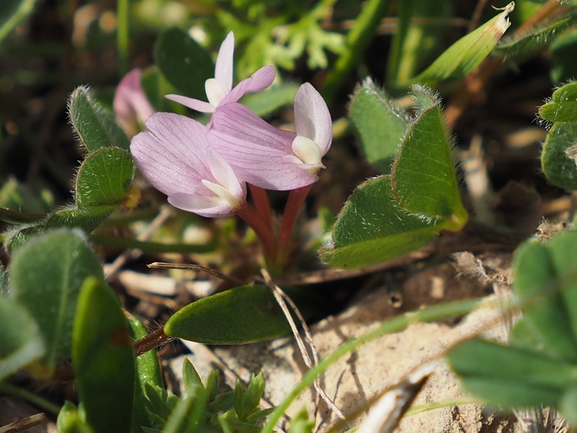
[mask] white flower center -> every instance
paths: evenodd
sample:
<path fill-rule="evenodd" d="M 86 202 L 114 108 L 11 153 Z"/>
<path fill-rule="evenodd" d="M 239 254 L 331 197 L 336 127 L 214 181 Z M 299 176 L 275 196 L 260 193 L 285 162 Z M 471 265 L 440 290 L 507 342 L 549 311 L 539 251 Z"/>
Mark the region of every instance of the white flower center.
<path fill-rule="evenodd" d="M 308 164 L 320 164 L 322 157 L 322 152 L 320 148 L 314 141 L 309 138 L 302 136 L 297 136 L 292 143 L 292 151 L 303 163 Z"/>
<path fill-rule="evenodd" d="M 240 206 L 241 202 L 237 197 L 221 185 L 216 183 L 211 182 L 203 179 L 201 183 L 213 192 L 213 193 L 224 201 L 228 203 L 233 209 L 237 209 Z"/>
<path fill-rule="evenodd" d="M 215 78 L 211 78 L 206 80 L 205 85 L 205 90 L 208 100 L 210 104 L 216 107 L 225 97 L 228 93 Z"/>

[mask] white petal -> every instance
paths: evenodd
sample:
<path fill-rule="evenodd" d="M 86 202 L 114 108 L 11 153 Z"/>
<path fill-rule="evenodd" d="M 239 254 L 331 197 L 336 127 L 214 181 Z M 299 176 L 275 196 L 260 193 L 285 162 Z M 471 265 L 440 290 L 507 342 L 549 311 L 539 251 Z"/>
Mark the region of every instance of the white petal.
<path fill-rule="evenodd" d="M 215 68 L 215 78 L 218 82 L 226 95 L 232 90 L 233 74 L 234 39 L 234 35 L 231 30 L 221 45 L 217 58 Z"/>
<path fill-rule="evenodd" d="M 315 142 L 320 148 L 322 155 L 325 155 L 329 150 L 332 140 L 332 122 L 329 110 L 325 102 L 322 97 L 310 83 L 304 83 L 297 92 L 294 104 L 295 128 L 298 135 L 309 138 Z"/>

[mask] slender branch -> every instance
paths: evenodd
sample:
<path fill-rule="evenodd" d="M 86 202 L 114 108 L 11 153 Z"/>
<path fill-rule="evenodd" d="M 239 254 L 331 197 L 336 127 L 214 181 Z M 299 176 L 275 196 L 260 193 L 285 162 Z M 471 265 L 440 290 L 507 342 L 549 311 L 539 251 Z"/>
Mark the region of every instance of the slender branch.
<path fill-rule="evenodd" d="M 139 340 L 135 341 L 134 346 L 135 356 L 139 356 L 144 353 L 161 346 L 167 343 L 172 340 L 172 337 L 167 336 L 164 332 L 164 326 L 161 327 L 152 332 Z"/>

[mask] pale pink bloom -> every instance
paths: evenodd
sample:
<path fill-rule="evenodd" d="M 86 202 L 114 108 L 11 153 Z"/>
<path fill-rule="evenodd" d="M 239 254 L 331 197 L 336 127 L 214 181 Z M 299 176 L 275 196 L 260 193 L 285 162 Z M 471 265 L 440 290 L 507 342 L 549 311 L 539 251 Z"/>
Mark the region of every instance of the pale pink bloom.
<path fill-rule="evenodd" d="M 114 113 L 118 124 L 130 138 L 139 132 L 139 125 L 144 125 L 147 118 L 155 112 L 154 108 L 150 104 L 140 82 L 142 72 L 138 69 L 132 69 L 120 82 L 116 90 L 113 102 Z"/>
<path fill-rule="evenodd" d="M 213 113 L 208 136 L 216 150 L 228 161 L 240 179 L 261 188 L 275 190 L 291 190 L 309 185 L 317 181 L 320 168 L 324 168 L 321 159 L 329 150 L 332 140 L 332 123 L 329 111 L 323 99 L 310 83 L 304 83 L 296 93 L 294 106 L 296 133 L 278 129 L 270 125 L 244 106 L 238 103 L 229 104 Z"/>
<path fill-rule="evenodd" d="M 242 206 L 246 203 L 246 184 L 238 179 L 231 167 L 215 149 L 209 143 L 207 137 L 207 127 L 196 121 L 181 115 L 169 113 L 155 113 L 146 122 L 146 131 L 140 133 L 133 138 L 130 147 L 132 155 L 139 169 L 154 187 L 168 196 L 168 201 L 175 207 L 207 217 L 220 217 L 233 215 Z"/>
<path fill-rule="evenodd" d="M 276 75 L 274 68 L 271 66 L 267 66 L 260 69 L 250 77 L 242 81 L 232 89 L 233 76 L 234 32 L 230 32 L 222 43 L 218 53 L 215 68 L 215 78 L 208 79 L 205 83 L 205 88 L 208 102 L 203 101 L 196 99 L 178 95 L 167 95 L 166 97 L 187 107 L 200 112 L 209 113 L 213 113 L 217 107 L 221 107 L 227 104 L 237 102 L 243 95 L 260 91 L 270 86 L 274 80 Z"/>

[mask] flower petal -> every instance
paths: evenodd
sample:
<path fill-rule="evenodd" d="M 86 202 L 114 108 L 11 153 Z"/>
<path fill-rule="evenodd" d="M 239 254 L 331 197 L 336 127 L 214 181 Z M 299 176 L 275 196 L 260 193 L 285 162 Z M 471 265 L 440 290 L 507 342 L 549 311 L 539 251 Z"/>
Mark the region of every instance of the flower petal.
<path fill-rule="evenodd" d="M 295 126 L 297 135 L 305 137 L 314 141 L 319 147 L 323 156 L 328 152 L 332 141 L 332 122 L 329 110 L 324 100 L 317 90 L 309 83 L 304 83 L 297 92 L 294 104 Z"/>
<path fill-rule="evenodd" d="M 135 135 L 138 131 L 137 121 L 143 124 L 149 116 L 156 112 L 148 100 L 140 82 L 141 72 L 139 69 L 133 69 L 122 79 L 118 85 L 114 96 L 113 107 L 117 122 L 126 133 L 131 136 Z"/>
<path fill-rule="evenodd" d="M 287 156 L 292 156 L 292 143 L 295 137 L 294 133 L 276 128 L 267 123 L 243 105 L 236 103 L 231 103 L 215 111 L 212 118 L 212 126 L 208 133 L 209 142 L 232 167 L 238 177 L 244 181 L 266 189 L 279 190 L 290 190 L 313 184 L 319 178 L 307 170 L 308 166 L 300 163 L 295 164 L 294 159 L 288 159 Z"/>
<path fill-rule="evenodd" d="M 257 71 L 250 77 L 237 84 L 221 102 L 218 106 L 223 106 L 226 104 L 237 102 L 240 98 L 246 94 L 253 93 L 263 90 L 272 84 L 276 77 L 276 72 L 273 66 L 265 66 Z"/>
<path fill-rule="evenodd" d="M 171 94 L 164 96 L 168 99 L 176 102 L 196 111 L 204 113 L 211 113 L 215 111 L 215 106 L 207 102 L 200 100 L 179 95 L 174 94 Z"/>
<path fill-rule="evenodd" d="M 244 202 L 246 195 L 245 185 L 240 182 L 227 162 L 207 142 L 207 127 L 187 117 L 169 113 L 157 113 L 150 117 L 146 123 L 148 129 L 134 137 L 131 143 L 131 152 L 139 169 L 155 188 L 169 196 L 169 202 L 178 207 L 205 216 L 227 215 L 233 212 L 231 201 L 206 186 L 203 181 L 220 185 L 240 202 Z"/>
<path fill-rule="evenodd" d="M 217 57 L 215 68 L 215 78 L 227 95 L 232 90 L 233 75 L 233 66 L 234 44 L 234 36 L 233 32 L 229 32 L 227 36 L 221 45 Z"/>

